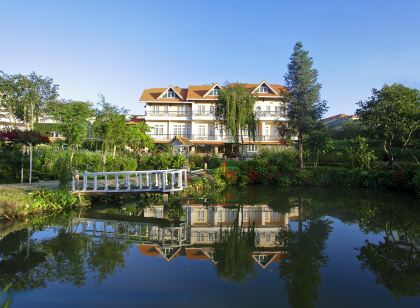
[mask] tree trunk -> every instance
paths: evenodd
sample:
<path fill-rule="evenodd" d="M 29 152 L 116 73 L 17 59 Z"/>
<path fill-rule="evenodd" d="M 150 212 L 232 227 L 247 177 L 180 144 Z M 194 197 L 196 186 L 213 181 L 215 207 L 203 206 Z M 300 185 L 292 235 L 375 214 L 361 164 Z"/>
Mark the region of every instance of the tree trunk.
<path fill-rule="evenodd" d="M 298 151 L 299 163 L 299 167 L 300 169 L 304 169 L 304 165 L 303 150 L 303 138 L 302 133 L 299 132 L 298 135 Z"/>
<path fill-rule="evenodd" d="M 21 179 L 21 183 L 23 183 L 24 166 L 24 151 L 25 145 L 22 144 L 22 148 L 21 163 L 21 173 L 20 177 Z"/>
<path fill-rule="evenodd" d="M 389 167 L 393 166 L 394 162 L 394 159 L 393 154 L 391 150 L 391 140 L 388 144 L 387 140 L 385 140 L 384 143 L 383 147 L 387 157 Z"/>
<path fill-rule="evenodd" d="M 244 144 L 243 135 L 243 131 L 244 130 L 240 129 L 241 139 L 241 158 L 243 158 L 244 154 L 243 156 L 244 152 Z"/>
<path fill-rule="evenodd" d="M 33 155 L 33 147 L 32 143 L 29 143 L 29 156 L 30 154 L 29 161 L 29 184 L 33 183 L 32 182 L 32 171 Z"/>

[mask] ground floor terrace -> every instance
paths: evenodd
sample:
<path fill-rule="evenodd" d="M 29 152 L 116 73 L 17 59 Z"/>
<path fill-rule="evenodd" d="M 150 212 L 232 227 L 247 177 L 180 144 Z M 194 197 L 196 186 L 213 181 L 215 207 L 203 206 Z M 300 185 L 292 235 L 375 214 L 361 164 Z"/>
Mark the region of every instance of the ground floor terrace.
<path fill-rule="evenodd" d="M 178 153 L 182 154 L 186 152 L 190 154 L 215 155 L 221 157 L 235 157 L 240 153 L 243 155 L 253 157 L 263 149 L 283 147 L 286 148 L 284 140 L 277 136 L 266 136 L 262 135 L 253 137 L 245 136 L 239 140 L 239 144 L 236 143 L 231 136 L 199 136 L 187 134 L 179 135 L 170 135 L 151 135 L 157 145 L 163 145 L 167 144 L 171 146 L 174 153 Z"/>

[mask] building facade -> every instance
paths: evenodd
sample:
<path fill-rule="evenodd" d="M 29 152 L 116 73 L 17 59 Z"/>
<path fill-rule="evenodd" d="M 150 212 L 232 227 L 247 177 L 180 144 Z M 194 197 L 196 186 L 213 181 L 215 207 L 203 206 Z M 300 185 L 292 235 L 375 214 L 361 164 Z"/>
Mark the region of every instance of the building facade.
<path fill-rule="evenodd" d="M 146 109 L 145 116 L 145 122 L 151 129 L 150 134 L 156 143 L 169 143 L 176 137 L 186 138 L 190 146 L 190 152 L 219 154 L 226 153 L 234 153 L 236 149 L 231 134 L 222 125 L 218 124 L 215 117 L 216 105 L 219 91 L 222 87 L 218 84 L 191 86 L 184 88 L 170 86 L 166 88 L 153 88 L 145 89 L 140 98 L 140 102 L 145 104 Z M 257 100 L 254 107 L 257 120 L 257 127 L 255 140 L 244 133 L 245 152 L 249 154 L 255 153 L 263 147 L 279 146 L 284 143 L 277 128 L 278 121 L 285 121 L 283 94 L 285 90 L 283 86 L 262 81 L 258 84 L 245 84 L 246 88 L 256 96 Z"/>

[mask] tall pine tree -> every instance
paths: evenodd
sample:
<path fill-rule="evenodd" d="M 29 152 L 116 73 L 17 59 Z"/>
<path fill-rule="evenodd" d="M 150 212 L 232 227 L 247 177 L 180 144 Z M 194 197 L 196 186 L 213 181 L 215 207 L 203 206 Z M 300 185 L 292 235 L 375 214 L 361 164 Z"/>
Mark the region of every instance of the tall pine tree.
<path fill-rule="evenodd" d="M 288 91 L 285 97 L 287 105 L 288 124 L 288 128 L 293 135 L 297 137 L 297 143 L 299 162 L 299 167 L 304 169 L 303 146 L 303 135 L 307 134 L 314 130 L 322 116 L 327 111 L 326 101 L 321 100 L 320 95 L 321 85 L 317 82 L 318 71 L 312 67 L 313 61 L 308 51 L 303 50 L 303 43 L 297 42 L 294 47 L 294 50 L 290 58 L 290 62 L 288 65 L 288 71 L 284 78 Z"/>

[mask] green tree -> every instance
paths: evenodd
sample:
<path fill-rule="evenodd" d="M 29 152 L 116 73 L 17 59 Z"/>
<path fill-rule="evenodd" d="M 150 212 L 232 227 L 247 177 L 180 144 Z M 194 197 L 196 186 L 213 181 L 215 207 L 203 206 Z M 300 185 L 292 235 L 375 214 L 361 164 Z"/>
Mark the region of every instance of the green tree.
<path fill-rule="evenodd" d="M 21 74 L 15 75 L 8 75 L 0 72 L 0 84 L 1 102 L 2 106 L 8 110 L 11 123 L 12 116 L 24 123 L 26 128 L 32 130 L 39 117 L 43 112 L 46 105 L 58 98 L 58 85 L 54 84 L 51 78 L 38 75 L 34 72 L 27 76 Z"/>
<path fill-rule="evenodd" d="M 14 127 L 17 128 L 16 117 L 15 119 L 16 110 L 17 106 L 16 106 L 14 86 L 12 78 L 8 75 L 1 71 L 0 72 L 0 107 L 6 109 L 8 113 L 10 123 L 14 123 Z"/>
<path fill-rule="evenodd" d="M 125 148 L 127 141 L 127 127 L 125 117 L 127 110 L 110 104 L 105 99 L 104 95 L 99 95 L 100 97 L 99 107 L 96 111 L 95 121 L 93 125 L 94 134 L 98 138 L 102 140 L 102 148 L 103 162 L 105 166 L 107 152 L 112 151 L 113 157 L 114 159 L 117 148 L 122 150 Z"/>
<path fill-rule="evenodd" d="M 75 152 L 87 136 L 88 132 L 89 121 L 93 115 L 93 110 L 91 104 L 92 103 L 79 101 L 62 101 L 58 102 L 49 103 L 49 111 L 51 115 L 53 115 L 58 124 L 57 129 L 66 139 L 66 141 L 70 148 L 70 155 L 64 155 L 61 159 L 57 161 L 57 166 L 53 167 L 58 173 L 61 185 L 65 185 L 70 180 L 73 167 L 72 166 L 74 154 Z"/>
<path fill-rule="evenodd" d="M 303 50 L 303 46 L 301 42 L 297 42 L 294 47 L 294 50 L 290 58 L 290 62 L 288 65 L 288 71 L 285 77 L 285 82 L 288 90 L 285 94 L 285 99 L 288 106 L 287 110 L 288 124 L 288 128 L 297 138 L 297 143 L 299 162 L 299 167 L 304 168 L 304 155 L 303 135 L 311 132 L 316 126 L 318 122 L 327 109 L 326 102 L 320 99 L 320 93 L 321 85 L 317 82 L 318 72 L 316 69 L 312 68 L 313 62 L 312 58 L 308 56 L 308 51 Z"/>
<path fill-rule="evenodd" d="M 62 101 L 49 104 L 49 111 L 58 123 L 58 131 L 66 138 L 66 142 L 71 146 L 76 148 L 81 145 L 84 140 L 88 135 L 89 120 L 91 119 L 94 113 L 91 103 L 80 101 Z"/>
<path fill-rule="evenodd" d="M 326 131 L 322 129 L 321 129 L 311 132 L 305 141 L 306 145 L 305 145 L 309 150 L 310 153 L 313 158 L 314 162 L 314 167 L 317 168 L 318 166 L 319 156 L 320 154 L 324 154 L 331 150 L 333 148 L 332 145 L 332 140 L 328 135 Z"/>
<path fill-rule="evenodd" d="M 376 156 L 374 155 L 374 151 L 370 149 L 368 144 L 366 138 L 359 136 L 352 140 L 352 147 L 348 149 L 349 157 L 353 167 L 364 169 L 370 169 L 372 163 L 376 160 Z"/>
<path fill-rule="evenodd" d="M 242 148 L 242 155 L 243 153 L 243 132 L 247 131 L 249 136 L 255 139 L 256 126 L 256 122 L 254 110 L 254 106 L 256 98 L 243 84 L 237 83 L 227 83 L 219 92 L 219 97 L 216 106 L 216 120 L 225 128 L 226 128 L 233 138 L 236 145 L 239 145 L 239 139 L 241 140 Z"/>
<path fill-rule="evenodd" d="M 127 135 L 126 145 L 130 148 L 138 153 L 140 151 L 146 148 L 150 149 L 154 149 L 154 140 L 146 133 L 150 132 L 150 127 L 146 124 L 144 122 L 140 122 L 133 125 L 126 125 L 126 137 Z"/>
<path fill-rule="evenodd" d="M 372 131 L 375 135 L 383 140 L 383 148 L 390 166 L 394 165 L 394 155 L 392 148 L 398 140 L 402 142 L 401 150 L 406 149 L 411 137 L 414 132 L 420 128 L 420 92 L 416 89 L 408 88 L 401 84 L 394 84 L 392 85 L 385 85 L 381 90 L 372 89 L 372 95 L 368 100 L 358 102 L 360 108 L 355 112 L 359 117 L 362 124 L 367 130 Z M 417 157 L 413 156 L 417 163 L 418 163 Z"/>

